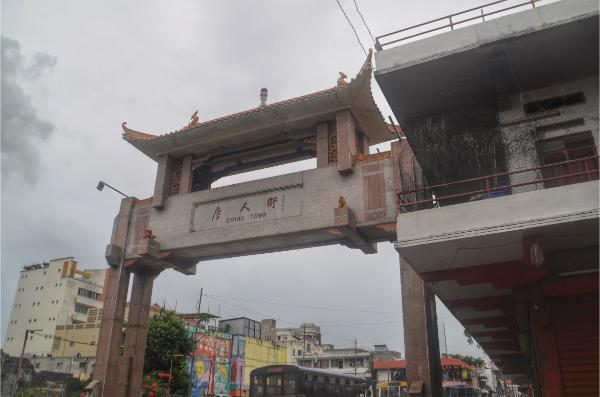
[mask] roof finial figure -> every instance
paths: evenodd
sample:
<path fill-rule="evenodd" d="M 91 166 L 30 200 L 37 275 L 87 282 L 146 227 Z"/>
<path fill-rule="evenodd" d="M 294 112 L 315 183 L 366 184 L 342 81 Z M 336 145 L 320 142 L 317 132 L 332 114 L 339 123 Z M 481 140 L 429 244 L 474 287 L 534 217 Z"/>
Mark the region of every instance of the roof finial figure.
<path fill-rule="evenodd" d="M 266 106 L 267 99 L 268 95 L 268 89 L 266 88 L 261 88 L 260 93 L 260 107 Z"/>
<path fill-rule="evenodd" d="M 191 120 L 188 125 L 189 128 L 192 128 L 198 125 L 199 119 L 198 114 L 198 110 L 197 110 L 192 114 L 191 119 Z"/>
<path fill-rule="evenodd" d="M 340 71 L 339 73 L 340 77 L 337 80 L 337 86 L 340 87 L 344 86 L 348 84 L 345 80 L 347 77 L 347 75 L 343 72 Z"/>

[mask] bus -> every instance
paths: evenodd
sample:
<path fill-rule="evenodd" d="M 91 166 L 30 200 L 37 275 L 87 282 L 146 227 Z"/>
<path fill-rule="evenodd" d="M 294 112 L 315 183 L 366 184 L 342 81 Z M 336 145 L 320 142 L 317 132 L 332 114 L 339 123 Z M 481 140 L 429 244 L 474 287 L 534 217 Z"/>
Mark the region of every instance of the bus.
<path fill-rule="evenodd" d="M 314 397 L 368 397 L 368 382 L 361 377 L 318 369 L 301 367 L 293 365 L 271 365 L 255 369 L 250 374 L 250 397 L 275 397 L 284 396 L 289 397 L 293 396 Z"/>

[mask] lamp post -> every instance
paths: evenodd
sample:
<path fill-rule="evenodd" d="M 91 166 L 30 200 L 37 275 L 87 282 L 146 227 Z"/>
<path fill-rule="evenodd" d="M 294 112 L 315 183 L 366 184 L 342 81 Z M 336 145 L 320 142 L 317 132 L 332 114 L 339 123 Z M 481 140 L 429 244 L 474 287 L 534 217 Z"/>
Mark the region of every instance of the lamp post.
<path fill-rule="evenodd" d="M 185 355 L 179 354 L 172 354 L 170 357 L 170 365 L 169 376 L 168 389 L 168 393 L 170 396 L 171 388 L 172 373 L 173 365 L 173 357 L 185 357 Z"/>
<path fill-rule="evenodd" d="M 25 335 L 21 353 L 20 356 L 18 365 L 16 378 L 15 385 L 15 396 L 18 387 L 18 383 L 21 375 L 24 354 L 27 342 L 29 335 L 29 333 L 39 332 L 43 331 L 38 329 L 32 330 L 28 329 L 25 331 Z"/>
<path fill-rule="evenodd" d="M 97 186 L 97 190 L 102 191 L 105 186 L 122 195 L 126 198 L 130 197 L 128 196 L 122 192 L 108 184 L 108 183 L 101 181 L 99 181 Z"/>

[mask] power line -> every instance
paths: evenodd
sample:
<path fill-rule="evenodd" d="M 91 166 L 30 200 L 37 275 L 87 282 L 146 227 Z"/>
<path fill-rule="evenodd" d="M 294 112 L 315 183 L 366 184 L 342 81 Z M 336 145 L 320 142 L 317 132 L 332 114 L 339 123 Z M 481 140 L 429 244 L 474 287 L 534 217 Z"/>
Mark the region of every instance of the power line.
<path fill-rule="evenodd" d="M 339 1 L 340 0 L 336 0 L 337 3 L 340 9 L 344 15 L 347 21 L 350 25 L 352 29 L 361 48 L 365 55 L 367 55 L 367 53 L 365 49 L 354 26 L 347 15 Z"/>
<path fill-rule="evenodd" d="M 246 298 L 226 296 L 209 294 L 205 294 L 206 296 L 235 300 L 257 303 L 300 308 L 304 308 L 309 309 L 330 311 L 343 312 L 368 313 L 385 314 L 403 314 L 399 311 L 381 311 L 371 310 L 357 309 L 341 308 L 337 308 L 314 306 L 303 305 L 284 303 L 275 302 L 263 300 L 250 299 Z"/>
<path fill-rule="evenodd" d="M 357 0 L 354 0 L 354 2 L 356 9 L 362 20 L 362 21 L 364 24 L 374 43 L 376 42 L 376 41 L 373 35 L 366 22 L 364 17 L 359 8 L 357 2 Z"/>
<path fill-rule="evenodd" d="M 375 322 L 361 323 L 341 324 L 335 324 L 319 325 L 322 327 L 354 327 L 365 326 L 376 325 L 395 324 L 402 323 L 402 321 L 388 321 L 386 322 Z"/>
<path fill-rule="evenodd" d="M 225 301 L 216 298 L 212 295 L 205 294 L 206 297 L 215 301 L 229 305 L 250 312 L 263 316 L 273 318 L 279 321 L 295 326 L 297 322 L 294 322 L 276 317 L 269 314 L 262 313 L 254 310 Z M 321 332 L 321 334 L 342 340 L 349 341 L 353 342 L 355 340 L 327 333 Z"/>
<path fill-rule="evenodd" d="M 40 336 L 43 336 L 47 338 L 54 339 L 58 339 L 59 342 L 68 342 L 76 344 L 92 346 L 97 346 L 95 343 L 83 342 L 73 340 L 60 337 L 61 336 L 56 336 L 39 332 L 37 332 L 31 331 L 32 334 Z"/>

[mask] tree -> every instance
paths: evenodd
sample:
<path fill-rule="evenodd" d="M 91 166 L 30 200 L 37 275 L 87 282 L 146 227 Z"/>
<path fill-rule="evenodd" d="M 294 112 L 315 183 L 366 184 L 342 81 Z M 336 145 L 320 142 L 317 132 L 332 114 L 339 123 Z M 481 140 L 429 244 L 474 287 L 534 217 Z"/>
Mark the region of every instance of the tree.
<path fill-rule="evenodd" d="M 467 364 L 472 366 L 479 367 L 484 366 L 485 362 L 482 358 L 469 356 L 469 355 L 452 354 L 448 354 L 445 356 L 456 358 L 461 360 Z"/>
<path fill-rule="evenodd" d="M 171 359 L 173 379 L 171 381 L 171 394 L 187 394 L 189 383 L 189 376 L 186 369 L 186 357 L 191 353 L 192 347 L 192 336 L 187 332 L 185 323 L 175 316 L 173 312 L 166 311 L 157 316 L 152 317 L 149 322 L 144 364 L 144 374 L 155 374 L 159 372 L 168 374 L 171 369 Z"/>

